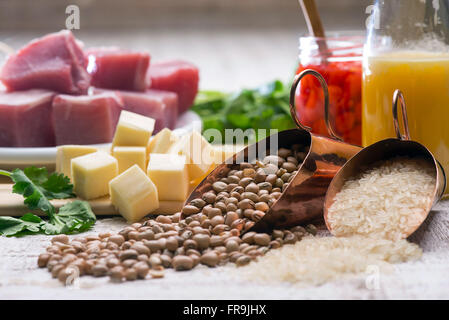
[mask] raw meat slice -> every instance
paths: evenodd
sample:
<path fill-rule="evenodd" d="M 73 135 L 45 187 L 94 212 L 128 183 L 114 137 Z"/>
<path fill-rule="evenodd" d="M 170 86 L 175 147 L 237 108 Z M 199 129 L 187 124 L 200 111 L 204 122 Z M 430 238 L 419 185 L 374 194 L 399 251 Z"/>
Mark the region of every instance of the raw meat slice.
<path fill-rule="evenodd" d="M 55 131 L 57 145 L 72 144 L 93 144 L 111 142 L 123 105 L 123 100 L 116 94 L 112 92 L 86 96 L 81 96 L 59 95 L 54 98 L 53 103 L 53 120 Z"/>
<path fill-rule="evenodd" d="M 112 89 L 144 91 L 148 85 L 146 77 L 147 72 L 150 61 L 150 55 L 146 53 L 123 50 L 116 47 L 108 47 L 106 48 L 93 48 L 86 51 L 88 63 L 87 70 L 91 74 L 92 78 L 91 84 L 96 87 Z"/>
<path fill-rule="evenodd" d="M 123 100 L 125 110 L 146 116 L 155 119 L 156 121 L 154 132 L 155 134 L 164 128 L 168 128 L 172 129 L 175 127 L 178 116 L 178 98 L 176 94 L 172 92 L 150 89 L 144 92 L 120 91 L 115 91 Z M 95 89 L 95 92 L 106 92 L 110 90 Z"/>
<path fill-rule="evenodd" d="M 152 64 L 149 70 L 150 86 L 153 89 L 164 90 L 174 92 L 178 94 L 178 109 L 179 113 L 183 113 L 191 107 L 198 91 L 199 75 L 198 68 L 192 64 L 184 61 L 168 61 L 159 63 Z"/>
<path fill-rule="evenodd" d="M 25 90 L 36 88 L 48 89 L 63 93 L 76 94 L 82 94 L 86 92 L 90 82 L 90 77 L 85 68 L 85 63 L 84 54 L 78 42 L 70 31 L 64 30 L 57 33 L 53 33 L 34 40 L 16 53 L 8 58 L 0 73 L 0 79 L 9 91 Z"/>
<path fill-rule="evenodd" d="M 54 146 L 55 141 L 53 125 L 51 120 L 52 102 L 55 93 L 50 91 L 36 89 L 25 91 L 8 93 L 4 92 L 0 92 L 0 147 L 39 147 Z"/>

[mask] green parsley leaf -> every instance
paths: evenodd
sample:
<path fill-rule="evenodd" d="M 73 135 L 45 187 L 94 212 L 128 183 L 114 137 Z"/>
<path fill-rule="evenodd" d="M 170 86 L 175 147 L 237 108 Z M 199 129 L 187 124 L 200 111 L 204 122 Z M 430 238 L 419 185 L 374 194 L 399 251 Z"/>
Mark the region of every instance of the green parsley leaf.
<path fill-rule="evenodd" d="M 18 219 L 11 217 L 0 217 L 0 233 L 5 236 L 19 236 L 23 235 L 27 233 L 39 233 L 43 222 L 42 218 L 29 213 Z"/>
<path fill-rule="evenodd" d="M 91 208 L 88 202 L 84 201 L 76 200 L 65 205 L 61 207 L 53 222 L 53 224 L 58 225 L 62 225 L 62 228 L 59 233 L 70 234 L 76 233 L 80 233 L 88 230 L 92 227 L 96 220 L 96 217 Z"/>
<path fill-rule="evenodd" d="M 36 185 L 48 199 L 60 199 L 71 198 L 75 196 L 73 192 L 73 186 L 70 182 L 70 179 L 62 174 L 54 173 L 50 175 L 45 167 L 41 168 L 29 167 L 24 169 L 23 173 Z M 14 169 L 13 176 L 15 171 L 18 171 Z M 22 170 L 18 170 L 19 173 Z"/>
<path fill-rule="evenodd" d="M 48 175 L 46 168 L 41 168 L 29 167 L 24 170 L 16 169 L 11 172 L 0 170 L 0 175 L 4 175 L 9 177 L 14 181 L 13 192 L 24 196 L 24 202 L 30 210 L 41 210 L 49 217 L 48 222 L 33 214 L 29 213 L 18 219 L 11 217 L 0 217 L 0 234 L 7 236 L 19 236 L 42 233 L 50 235 L 61 234 L 61 233 L 68 234 L 83 232 L 91 228 L 95 222 L 96 218 L 88 202 L 76 200 L 67 204 L 60 208 L 59 213 L 56 213 L 55 207 L 50 203 L 49 199 L 61 199 L 74 197 L 73 187 L 70 183 L 69 178 L 61 174 L 56 174 Z"/>
<path fill-rule="evenodd" d="M 39 183 L 43 180 L 41 175 L 42 171 L 40 173 L 34 170 L 30 170 L 31 178 L 26 175 L 25 171 L 18 169 L 14 169 L 11 174 L 11 178 L 15 184 L 14 183 L 13 189 L 13 193 L 15 193 L 23 195 L 25 199 L 24 202 L 30 210 L 34 210 L 39 209 L 43 211 L 51 218 L 55 213 L 55 209 L 40 187 L 39 188 Z"/>

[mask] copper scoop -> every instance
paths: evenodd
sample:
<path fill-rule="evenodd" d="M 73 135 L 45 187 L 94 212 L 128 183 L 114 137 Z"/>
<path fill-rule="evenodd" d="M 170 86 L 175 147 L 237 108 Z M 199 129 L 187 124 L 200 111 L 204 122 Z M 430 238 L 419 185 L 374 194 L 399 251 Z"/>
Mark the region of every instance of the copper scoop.
<path fill-rule="evenodd" d="M 324 198 L 329 185 L 332 179 L 339 170 L 352 156 L 362 148 L 344 143 L 336 136 L 329 124 L 329 96 L 326 82 L 320 74 L 313 70 L 306 70 L 295 77 L 290 96 L 290 108 L 291 114 L 298 128 L 279 132 L 247 147 L 217 167 L 197 186 L 186 201 L 186 204 L 211 190 L 213 183 L 226 176 L 228 172 L 243 162 L 251 162 L 257 159 L 261 159 L 270 154 L 276 155 L 279 148 L 291 148 L 295 143 L 307 148 L 308 152 L 296 175 L 278 199 L 270 208 L 262 219 L 257 222 L 251 229 L 247 230 L 262 232 L 270 231 L 275 228 L 286 228 L 291 227 L 321 218 L 322 220 Z M 296 90 L 302 78 L 309 74 L 315 76 L 320 82 L 324 90 L 326 122 L 329 133 L 333 138 L 322 137 L 309 132 L 310 129 L 301 124 L 296 114 L 295 101 Z"/>
<path fill-rule="evenodd" d="M 334 201 L 336 194 L 340 192 L 346 181 L 357 176 L 363 169 L 369 168 L 379 161 L 391 159 L 397 157 L 406 157 L 423 159 L 434 167 L 434 171 L 436 179 L 434 190 L 432 194 L 432 201 L 430 201 L 416 228 L 411 228 L 407 237 L 414 233 L 425 220 L 434 204 L 440 200 L 446 187 L 446 181 L 444 169 L 429 150 L 420 143 L 410 140 L 410 135 L 408 125 L 406 106 L 404 96 L 400 90 L 396 90 L 394 94 L 392 112 L 395 131 L 397 138 L 392 138 L 380 141 L 363 149 L 345 164 L 335 176 L 328 189 L 324 205 L 324 216 L 327 228 L 332 232 L 332 228 L 328 222 L 328 212 Z M 401 132 L 398 119 L 398 105 L 399 101 L 401 105 L 404 133 L 403 135 Z"/>

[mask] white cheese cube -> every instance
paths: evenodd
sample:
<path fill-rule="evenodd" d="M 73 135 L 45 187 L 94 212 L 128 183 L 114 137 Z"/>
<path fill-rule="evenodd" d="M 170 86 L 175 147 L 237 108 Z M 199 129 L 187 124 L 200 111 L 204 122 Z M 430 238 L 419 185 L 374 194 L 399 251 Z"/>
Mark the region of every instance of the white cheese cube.
<path fill-rule="evenodd" d="M 96 198 L 107 195 L 109 192 L 109 181 L 118 175 L 118 164 L 116 159 L 107 153 L 101 152 L 97 152 L 82 156 L 72 159 L 71 164 L 71 171 L 75 194 L 80 197 L 87 200 Z"/>
<path fill-rule="evenodd" d="M 149 160 L 147 174 L 157 187 L 159 196 L 159 200 L 167 200 L 184 201 L 187 197 L 189 189 L 189 183 L 185 156 L 181 156 L 172 154 L 154 154 L 149 154 Z"/>
<path fill-rule="evenodd" d="M 170 146 L 167 152 L 167 153 L 172 154 L 178 155 L 182 155 L 185 144 L 187 144 L 187 143 L 189 136 L 185 135 L 183 136 L 181 136 L 175 143 Z"/>
<path fill-rule="evenodd" d="M 135 165 L 110 181 L 109 185 L 112 204 L 116 207 L 121 215 L 129 222 L 136 222 L 142 219 L 143 217 L 159 208 L 158 191 L 151 180 L 139 166 Z"/>
<path fill-rule="evenodd" d="M 118 169 L 120 174 L 134 165 L 138 165 L 144 171 L 146 167 L 146 147 L 123 147 L 117 146 L 112 149 L 112 155 L 117 159 L 118 163 Z"/>
<path fill-rule="evenodd" d="M 210 169 L 214 162 L 214 151 L 212 147 L 204 138 L 198 131 L 194 131 L 187 136 L 182 139 L 170 149 L 170 152 L 180 154 L 186 156 L 187 162 L 187 168 L 189 176 L 189 180 L 195 180 L 199 178 L 204 176 Z"/>
<path fill-rule="evenodd" d="M 151 118 L 127 111 L 122 111 L 117 126 L 113 140 L 112 146 L 135 146 L 148 147 L 149 141 L 154 129 L 155 120 Z"/>
<path fill-rule="evenodd" d="M 70 178 L 71 178 L 71 159 L 88 154 L 93 153 L 98 151 L 97 148 L 88 146 L 76 145 L 65 145 L 57 147 L 56 162 L 56 172 L 61 173 Z"/>
<path fill-rule="evenodd" d="M 175 136 L 171 130 L 167 128 L 166 128 L 162 130 L 151 139 L 149 146 L 149 153 L 160 153 L 158 154 L 168 153 L 169 150 L 171 146 L 172 146 L 179 140 L 177 136 Z"/>

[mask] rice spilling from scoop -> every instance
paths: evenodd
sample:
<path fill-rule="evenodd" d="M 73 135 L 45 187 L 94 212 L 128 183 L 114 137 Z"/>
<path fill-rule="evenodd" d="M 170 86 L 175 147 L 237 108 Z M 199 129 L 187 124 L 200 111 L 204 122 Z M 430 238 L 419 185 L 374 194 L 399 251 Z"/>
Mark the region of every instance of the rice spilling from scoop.
<path fill-rule="evenodd" d="M 272 250 L 255 262 L 240 270 L 247 278 L 264 282 L 278 281 L 296 283 L 307 283 L 318 285 L 352 275 L 367 272 L 370 266 L 378 267 L 382 271 L 393 271 L 393 264 L 420 259 L 422 252 L 418 245 L 409 242 L 404 239 L 422 223 L 432 202 L 436 179 L 436 173 L 433 165 L 420 158 L 394 158 L 376 164 L 370 169 L 363 172 L 358 176 L 346 182 L 329 209 L 327 218 L 332 234 L 337 237 L 308 237 L 293 245 L 285 246 L 277 250 Z"/>
<path fill-rule="evenodd" d="M 385 272 L 393 271 L 392 264 L 420 259 L 423 251 L 415 244 L 410 243 L 405 240 L 394 241 L 383 239 L 375 239 L 359 236 L 347 237 L 324 237 L 320 238 L 308 237 L 293 245 L 288 245 L 276 250 L 272 250 L 258 260 L 243 268 L 239 269 L 239 273 L 250 279 L 265 282 L 275 282 L 304 283 L 316 285 L 320 285 L 326 282 L 338 280 L 342 277 L 367 272 L 369 267 L 374 266 Z"/>
<path fill-rule="evenodd" d="M 335 196 L 334 201 L 328 212 L 328 222 L 334 235 L 341 236 L 362 235 L 368 237 L 395 240 L 404 239 L 422 223 L 426 216 L 428 208 L 433 200 L 433 195 L 436 179 L 436 174 L 433 166 L 423 159 L 417 158 L 394 158 L 380 163 L 375 167 L 364 172 L 354 179 L 348 180 L 339 193 Z"/>

